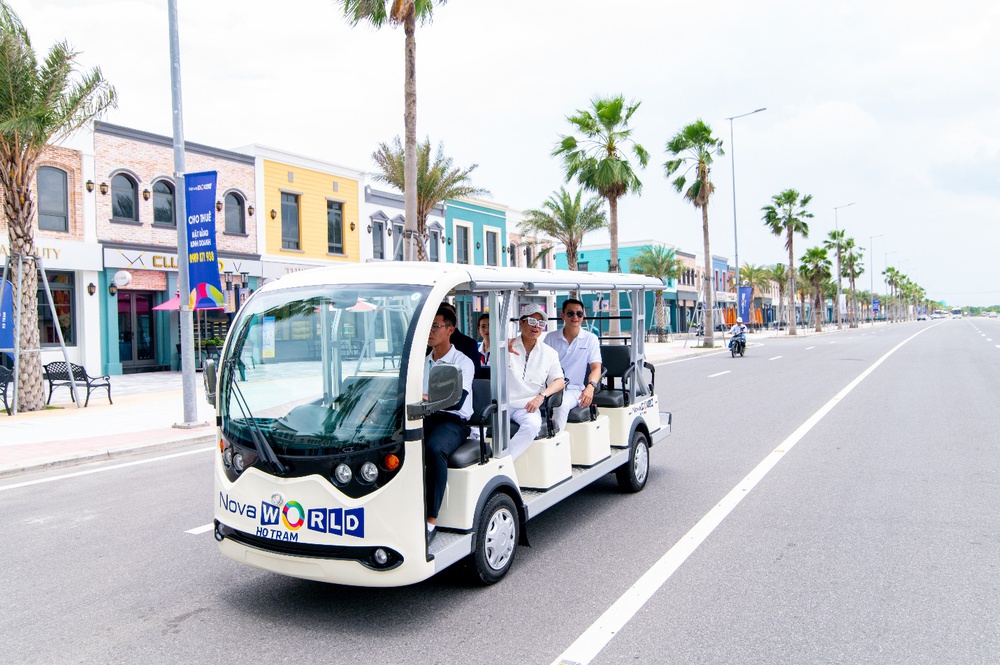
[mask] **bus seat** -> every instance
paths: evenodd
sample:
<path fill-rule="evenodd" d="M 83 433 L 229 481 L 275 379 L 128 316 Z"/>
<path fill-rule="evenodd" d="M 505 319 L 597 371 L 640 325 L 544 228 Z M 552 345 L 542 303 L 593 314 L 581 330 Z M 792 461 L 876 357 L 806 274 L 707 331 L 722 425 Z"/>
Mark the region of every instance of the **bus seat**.
<path fill-rule="evenodd" d="M 628 394 L 629 380 L 634 368 L 631 362 L 631 347 L 624 345 L 601 345 L 602 363 L 606 372 L 606 383 L 602 385 L 602 391 L 594 396 L 594 404 L 599 407 L 622 408 L 629 405 L 629 398 Z"/>
<path fill-rule="evenodd" d="M 568 412 L 567 423 L 581 423 L 594 421 L 598 418 L 599 414 L 596 398 L 598 394 L 602 392 L 602 384 L 607 374 L 607 369 L 602 367 L 602 371 L 594 392 L 594 399 L 588 407 L 584 407 L 577 405 Z"/>
<path fill-rule="evenodd" d="M 449 456 L 448 464 L 449 468 L 464 468 L 476 463 L 484 463 L 492 454 L 491 444 L 486 440 L 491 422 L 491 418 L 497 410 L 492 398 L 490 381 L 486 379 L 473 379 L 473 413 L 469 421 L 470 426 L 478 429 L 480 439 L 470 438 Z"/>
<path fill-rule="evenodd" d="M 550 438 L 558 432 L 553 419 L 554 410 L 562 404 L 563 398 L 564 390 L 560 390 L 559 392 L 548 396 L 543 401 L 540 411 L 542 418 L 542 426 L 534 440 Z M 519 424 L 511 420 L 510 425 L 510 435 L 513 436 L 519 429 Z"/>

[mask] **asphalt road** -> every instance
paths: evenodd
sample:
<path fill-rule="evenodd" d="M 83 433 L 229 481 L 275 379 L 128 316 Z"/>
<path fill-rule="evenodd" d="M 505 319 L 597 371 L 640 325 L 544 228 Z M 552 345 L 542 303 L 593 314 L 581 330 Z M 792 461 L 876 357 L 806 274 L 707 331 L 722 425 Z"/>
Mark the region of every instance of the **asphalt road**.
<path fill-rule="evenodd" d="M 623 496 L 609 477 L 530 522 L 531 547 L 520 547 L 511 573 L 500 583 L 486 589 L 470 586 L 456 569 L 408 589 L 353 589 L 285 578 L 237 565 L 219 555 L 211 533 L 186 534 L 212 517 L 211 455 L 208 449 L 127 466 L 111 463 L 0 482 L 0 526 L 4 535 L 0 571 L 0 663 L 248 662 L 553 663 L 564 653 L 668 552 L 676 553 L 693 527 L 701 538 L 662 584 L 645 585 L 648 601 L 617 617 L 623 624 L 606 645 L 585 653 L 594 663 L 641 662 L 672 663 L 789 662 L 992 663 L 1000 649 L 1000 541 L 996 526 L 1000 512 L 1000 409 L 1000 320 L 968 320 L 913 323 L 803 338 L 751 339 L 746 358 L 719 354 L 657 367 L 660 401 L 674 412 L 674 434 L 651 452 L 651 476 L 644 492 Z M 728 511 L 713 529 L 702 520 L 725 504 Z M 27 485 L 22 483 L 96 469 L 102 471 Z M 757 468 L 756 485 L 730 494 Z M 762 475 L 758 466 L 767 459 L 777 462 Z M 882 358 L 862 381 L 841 392 Z"/>

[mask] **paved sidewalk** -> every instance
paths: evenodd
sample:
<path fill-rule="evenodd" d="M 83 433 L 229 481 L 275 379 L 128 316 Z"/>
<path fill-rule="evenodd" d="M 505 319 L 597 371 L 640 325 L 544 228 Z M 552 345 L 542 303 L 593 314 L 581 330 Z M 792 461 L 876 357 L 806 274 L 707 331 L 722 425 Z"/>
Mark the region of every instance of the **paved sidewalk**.
<path fill-rule="evenodd" d="M 54 395 L 51 409 L 8 417 L 0 409 L 0 478 L 22 473 L 198 444 L 215 445 L 214 410 L 205 400 L 201 373 L 196 374 L 196 399 L 199 427 L 181 428 L 173 426 L 183 420 L 183 395 L 180 372 L 155 372 L 111 377 L 113 404 L 109 404 L 104 390 L 93 392 L 88 408 L 79 408 L 70 400 L 68 389 L 59 388 Z M 646 343 L 647 361 L 659 363 L 726 351 L 726 334 L 721 332 L 716 335 L 716 349 L 700 348 L 701 338 L 676 334 L 668 343 Z M 750 334 L 749 341 L 788 336 L 785 331 L 763 331 Z M 803 331 L 800 327 L 798 335 L 814 335 L 813 330 Z"/>

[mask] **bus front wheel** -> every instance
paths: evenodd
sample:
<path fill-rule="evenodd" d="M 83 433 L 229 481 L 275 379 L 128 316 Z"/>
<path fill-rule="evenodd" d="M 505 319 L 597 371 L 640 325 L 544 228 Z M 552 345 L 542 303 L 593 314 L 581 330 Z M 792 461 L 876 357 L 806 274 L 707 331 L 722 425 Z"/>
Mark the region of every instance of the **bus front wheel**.
<path fill-rule="evenodd" d="M 629 461 L 615 472 L 619 486 L 623 491 L 633 493 L 641 491 L 644 487 L 648 478 L 649 468 L 649 450 L 648 439 L 642 431 L 637 429 L 633 434 L 630 446 Z"/>
<path fill-rule="evenodd" d="M 502 492 L 498 492 L 489 499 L 480 517 L 476 534 L 476 544 L 473 560 L 475 577 L 481 584 L 490 585 L 500 580 L 510 569 L 516 552 L 519 525 L 517 508 L 510 496 Z"/>

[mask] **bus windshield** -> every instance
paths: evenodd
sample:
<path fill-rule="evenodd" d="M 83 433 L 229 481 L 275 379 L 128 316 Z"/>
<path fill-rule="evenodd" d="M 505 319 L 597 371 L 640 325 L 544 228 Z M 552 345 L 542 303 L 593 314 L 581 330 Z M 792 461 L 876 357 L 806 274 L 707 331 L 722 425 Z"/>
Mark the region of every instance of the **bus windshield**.
<path fill-rule="evenodd" d="M 257 449 L 262 456 L 311 457 L 358 451 L 402 440 L 403 387 L 400 379 L 413 319 L 429 290 L 408 286 L 320 286 L 260 293 L 246 304 L 237 319 L 221 365 L 219 404 L 222 434 L 235 444 Z"/>

